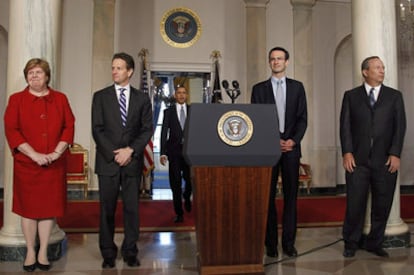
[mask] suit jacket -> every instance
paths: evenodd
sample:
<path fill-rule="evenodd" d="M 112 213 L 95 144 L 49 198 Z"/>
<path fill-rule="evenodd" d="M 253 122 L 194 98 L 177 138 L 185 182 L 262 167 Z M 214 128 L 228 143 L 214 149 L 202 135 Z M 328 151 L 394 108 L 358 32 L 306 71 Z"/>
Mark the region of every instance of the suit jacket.
<path fill-rule="evenodd" d="M 301 152 L 300 143 L 305 133 L 307 126 L 307 107 L 305 91 L 302 83 L 298 81 L 288 78 L 286 78 L 286 91 L 285 126 L 285 131 L 280 137 L 285 140 L 290 139 L 295 141 L 296 145 L 292 153 L 297 153 L 301 157 Z M 269 79 L 253 86 L 251 99 L 251 103 L 272 104 L 276 105 L 272 86 L 271 79 Z"/>
<path fill-rule="evenodd" d="M 177 113 L 177 105 L 175 104 L 164 110 L 164 117 L 162 126 L 160 143 L 161 151 L 161 155 L 165 155 L 170 156 L 174 155 L 176 156 L 182 154 L 183 141 L 184 135 L 184 131 L 181 127 Z M 187 108 L 187 114 L 188 116 L 190 106 L 186 104 Z"/>
<path fill-rule="evenodd" d="M 114 161 L 114 150 L 128 146 L 134 149 L 134 153 L 131 162 L 123 168 L 127 175 L 136 176 L 142 172 L 143 160 L 143 152 L 153 133 L 152 114 L 152 109 L 150 100 L 148 95 L 136 89 L 131 86 L 127 119 L 126 126 L 122 126 L 120 110 L 114 84 L 94 93 L 92 105 L 92 132 L 96 145 L 96 152 L 95 173 L 100 175 L 111 176 L 116 174 L 120 170 L 120 166 Z"/>
<path fill-rule="evenodd" d="M 403 99 L 401 92 L 383 85 L 381 86 L 378 98 L 373 108 L 371 108 L 368 95 L 363 85 L 345 92 L 343 99 L 340 120 L 340 136 L 342 149 L 342 153 L 353 153 L 357 165 L 364 164 L 371 160 L 373 165 L 377 165 L 381 166 L 385 164 L 389 155 L 400 157 L 406 128 L 406 120 Z"/>

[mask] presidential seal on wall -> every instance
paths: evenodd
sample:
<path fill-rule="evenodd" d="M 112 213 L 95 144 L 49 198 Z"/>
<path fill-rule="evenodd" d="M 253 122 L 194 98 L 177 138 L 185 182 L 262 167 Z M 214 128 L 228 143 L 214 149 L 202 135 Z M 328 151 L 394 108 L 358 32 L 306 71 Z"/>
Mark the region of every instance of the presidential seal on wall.
<path fill-rule="evenodd" d="M 221 116 L 218 122 L 217 129 L 218 134 L 221 140 L 225 143 L 231 146 L 241 146 L 247 143 L 251 139 L 253 132 L 253 125 L 251 120 L 248 115 L 240 111 L 229 111 Z"/>
<path fill-rule="evenodd" d="M 198 40 L 201 35 L 201 25 L 199 17 L 190 9 L 181 7 L 169 10 L 164 15 L 161 21 L 160 28 L 160 32 L 162 37 L 166 43 L 174 47 L 181 48 L 186 48 L 191 46 Z"/>

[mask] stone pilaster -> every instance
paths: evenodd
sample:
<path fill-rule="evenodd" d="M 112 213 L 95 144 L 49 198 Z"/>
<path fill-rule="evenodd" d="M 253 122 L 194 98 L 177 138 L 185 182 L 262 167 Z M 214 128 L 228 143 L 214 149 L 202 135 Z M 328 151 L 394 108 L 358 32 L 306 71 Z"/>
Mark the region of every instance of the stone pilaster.
<path fill-rule="evenodd" d="M 92 88 L 91 93 L 106 86 L 111 79 L 111 71 L 112 57 L 114 53 L 115 27 L 115 0 L 94 0 L 93 31 L 92 74 Z M 98 186 L 98 181 L 96 175 L 94 174 L 95 158 L 95 150 L 94 141 L 91 135 L 90 159 L 91 179 L 91 186 Z"/>
<path fill-rule="evenodd" d="M 252 86 L 256 83 L 265 79 L 268 75 L 268 62 L 266 44 L 266 7 L 269 1 L 270 0 L 244 0 L 246 7 L 246 44 L 247 54 L 246 58 L 247 62 L 247 67 L 246 80 L 247 88 L 245 101 L 250 103 L 251 92 Z"/>
<path fill-rule="evenodd" d="M 303 140 L 301 144 L 303 159 L 304 162 L 311 163 L 315 163 L 312 161 L 313 137 L 314 124 L 313 109 L 313 54 L 312 9 L 315 4 L 316 0 L 290 0 L 293 10 L 293 19 L 294 59 L 292 60 L 294 68 L 294 75 L 292 77 L 302 82 L 305 88 L 307 101 L 308 119 L 308 126 Z"/>

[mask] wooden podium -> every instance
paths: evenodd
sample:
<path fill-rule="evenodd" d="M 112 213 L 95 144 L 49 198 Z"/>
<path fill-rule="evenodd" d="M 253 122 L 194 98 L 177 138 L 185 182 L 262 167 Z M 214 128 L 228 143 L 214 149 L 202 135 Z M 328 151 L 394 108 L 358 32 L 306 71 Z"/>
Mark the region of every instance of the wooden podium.
<path fill-rule="evenodd" d="M 192 168 L 192 174 L 199 272 L 203 274 L 264 274 L 263 259 L 267 212 L 272 168 L 280 158 L 279 141 L 279 135 L 277 129 L 277 115 L 274 105 L 256 105 L 192 104 L 188 117 L 184 145 L 184 155 Z M 247 120 L 247 128 L 254 128 L 248 141 L 244 140 L 240 141 L 232 136 L 230 123 L 238 119 Z M 247 133 L 246 129 L 241 128 L 241 134 Z M 223 132 L 231 136 L 227 138 Z"/>

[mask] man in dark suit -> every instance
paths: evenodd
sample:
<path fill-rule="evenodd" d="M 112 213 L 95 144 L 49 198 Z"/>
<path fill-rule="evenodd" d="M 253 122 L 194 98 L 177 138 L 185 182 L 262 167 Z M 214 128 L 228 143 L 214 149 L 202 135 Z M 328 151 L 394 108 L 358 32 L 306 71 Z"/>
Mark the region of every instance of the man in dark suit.
<path fill-rule="evenodd" d="M 100 219 L 99 242 L 100 250 L 104 260 L 102 266 L 104 268 L 114 268 L 118 249 L 114 242 L 115 214 L 119 192 L 120 188 L 122 191 L 124 231 L 124 239 L 122 244 L 121 251 L 124 261 L 130 266 L 139 266 L 137 243 L 139 236 L 139 225 L 138 208 L 139 188 L 143 164 L 143 151 L 153 132 L 151 103 L 148 95 L 136 89 L 130 85 L 129 81 L 134 71 L 134 60 L 130 55 L 123 53 L 118 53 L 113 56 L 112 63 L 112 76 L 114 84 L 94 93 L 92 107 L 92 131 L 96 146 L 96 155 L 95 172 L 98 176 L 99 182 L 100 210 Z"/>
<path fill-rule="evenodd" d="M 364 84 L 345 93 L 343 99 L 340 120 L 340 134 L 343 158 L 343 165 L 346 171 L 346 183 L 347 203 L 345 220 L 343 226 L 343 237 L 345 244 L 343 255 L 347 257 L 353 257 L 361 239 L 369 190 L 372 196 L 371 212 L 371 228 L 366 240 L 366 249 L 379 256 L 385 257 L 389 255 L 382 247 L 387 220 L 391 209 L 398 171 L 400 167 L 400 159 L 406 127 L 406 122 L 403 98 L 400 92 L 382 84 L 384 77 L 384 64 L 378 56 L 370 56 L 363 61 L 361 67 Z"/>
<path fill-rule="evenodd" d="M 268 57 L 272 74 L 271 78 L 267 80 L 254 85 L 251 98 L 251 103 L 271 104 L 275 104 L 277 109 L 279 125 L 274 126 L 279 127 L 280 137 L 281 158 L 273 168 L 268 211 L 267 227 L 265 240 L 266 252 L 269 257 L 278 257 L 278 251 L 277 249 L 278 241 L 277 214 L 275 202 L 277 188 L 277 181 L 280 170 L 282 178 L 284 202 L 283 217 L 282 248 L 284 253 L 290 257 L 297 256 L 297 251 L 294 245 L 295 243 L 297 220 L 297 199 L 299 172 L 299 166 L 301 155 L 301 150 L 300 143 L 305 133 L 307 126 L 307 107 L 305 91 L 302 83 L 286 77 L 286 70 L 289 59 L 289 52 L 285 49 L 280 47 L 276 47 L 270 50 Z"/>
<path fill-rule="evenodd" d="M 160 144 L 161 149 L 160 164 L 165 165 L 168 159 L 169 166 L 169 176 L 170 186 L 172 191 L 174 208 L 176 215 L 174 222 L 183 222 L 183 217 L 182 196 L 184 199 L 184 207 L 187 212 L 191 212 L 191 201 L 190 199 L 192 191 L 190 173 L 190 169 L 182 154 L 184 137 L 183 134 L 186 118 L 188 113 L 189 107 L 186 103 L 187 97 L 187 89 L 183 86 L 178 86 L 175 91 L 174 96 L 176 103 L 164 111 L 164 117 L 162 126 Z M 182 178 L 185 182 L 184 193 L 182 193 Z"/>

